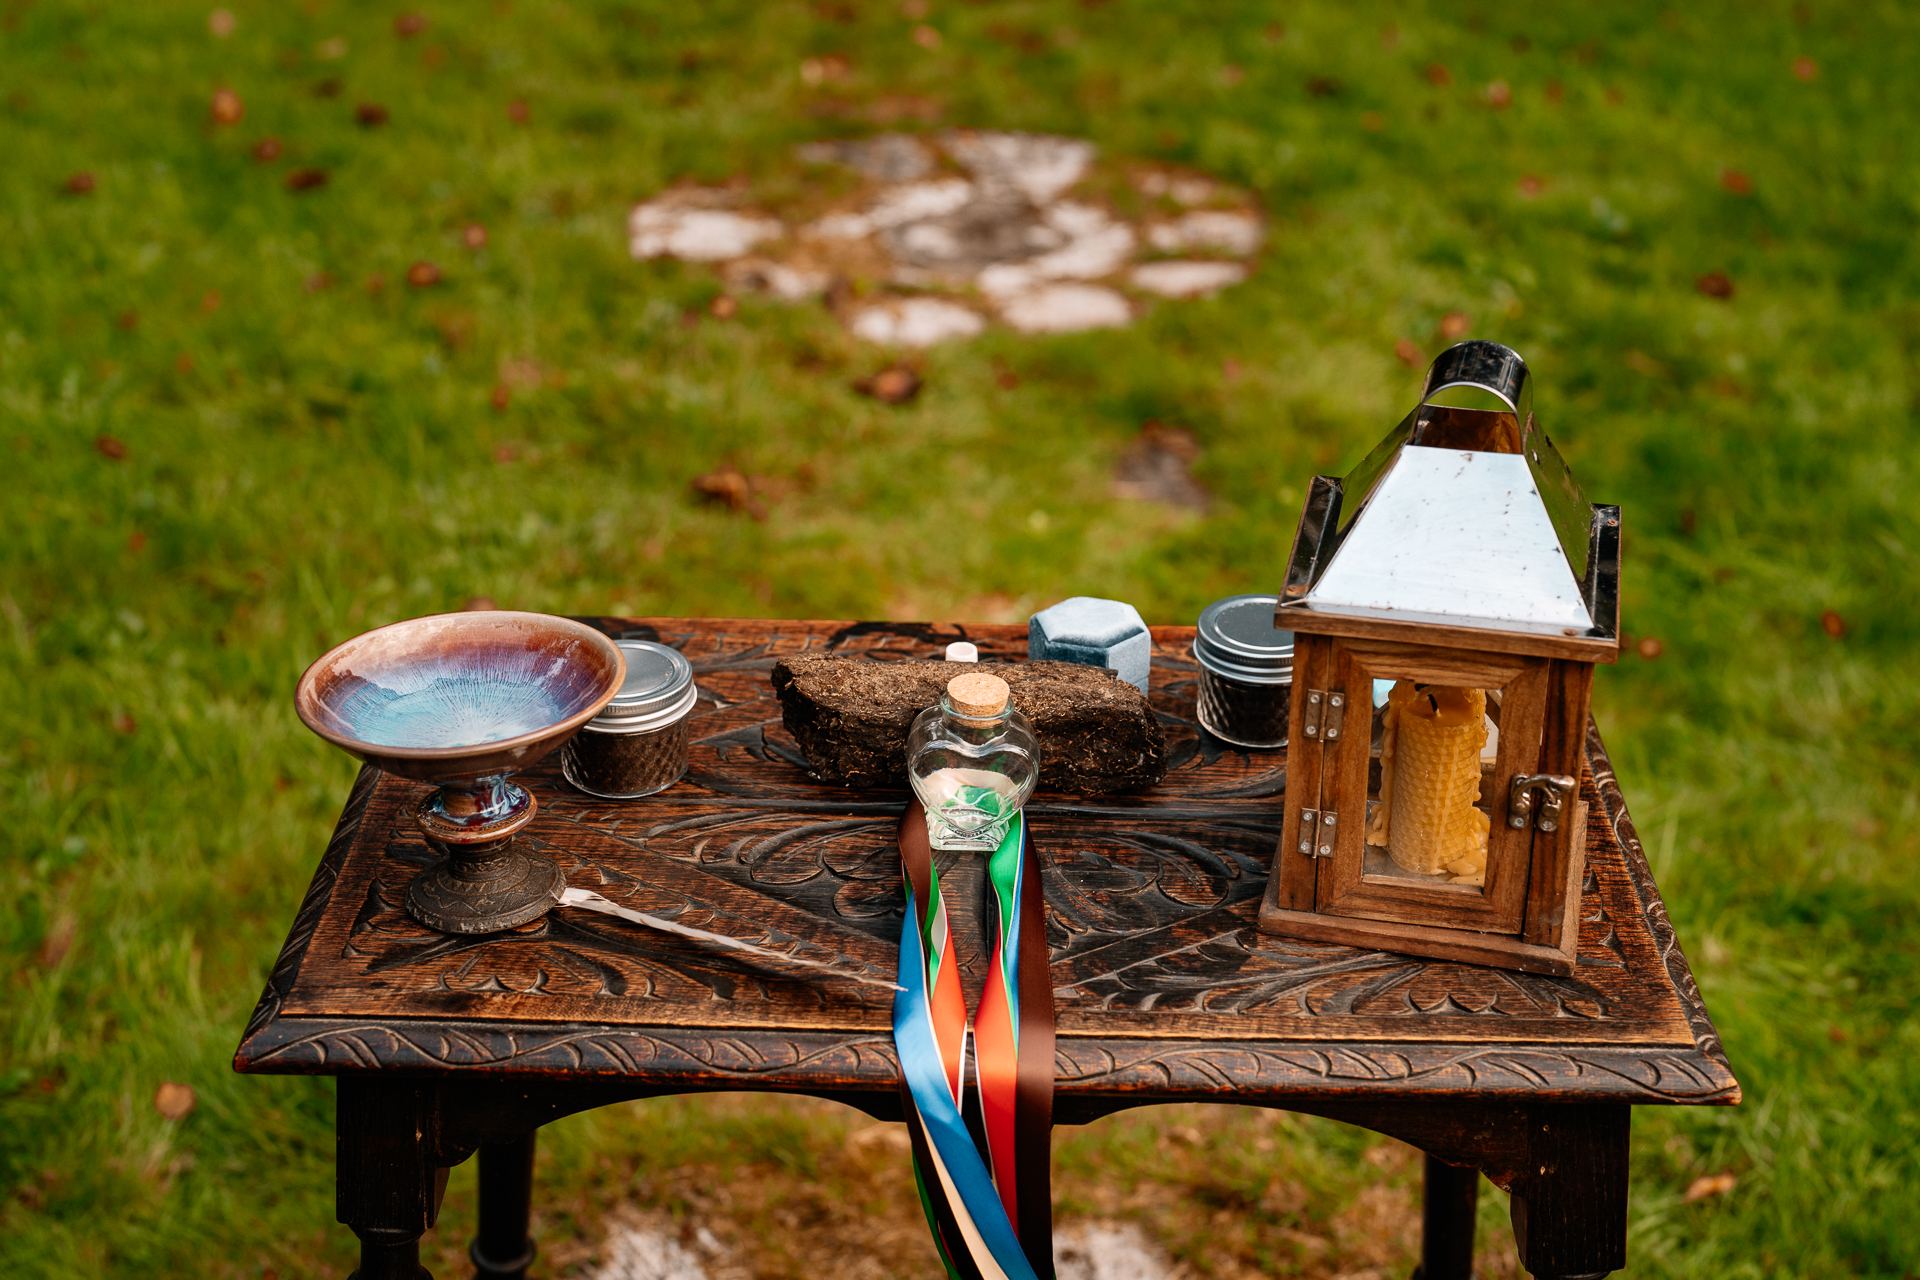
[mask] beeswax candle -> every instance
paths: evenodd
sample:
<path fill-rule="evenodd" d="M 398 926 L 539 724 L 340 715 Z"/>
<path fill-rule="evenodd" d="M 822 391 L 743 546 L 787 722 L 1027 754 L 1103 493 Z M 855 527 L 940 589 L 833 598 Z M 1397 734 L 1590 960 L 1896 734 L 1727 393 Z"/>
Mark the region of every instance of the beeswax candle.
<path fill-rule="evenodd" d="M 1417 687 L 1410 681 L 1399 681 L 1390 694 L 1383 722 L 1380 805 L 1367 821 L 1367 843 L 1384 847 L 1396 865 L 1412 873 L 1449 875 L 1457 882 L 1483 881 L 1489 828 L 1488 817 L 1473 806 L 1478 794 L 1480 752 L 1486 740 L 1485 693 L 1479 689 L 1444 686 Z"/>

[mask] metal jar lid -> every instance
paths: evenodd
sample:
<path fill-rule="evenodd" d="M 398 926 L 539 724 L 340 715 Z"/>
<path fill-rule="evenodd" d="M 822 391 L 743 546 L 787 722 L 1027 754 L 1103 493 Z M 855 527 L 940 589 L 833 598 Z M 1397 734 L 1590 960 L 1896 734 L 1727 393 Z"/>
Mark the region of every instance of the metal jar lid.
<path fill-rule="evenodd" d="M 626 676 L 620 690 L 598 715 L 584 726 L 584 730 L 614 734 L 632 734 L 657 730 L 670 726 L 688 713 L 698 698 L 691 665 L 680 651 L 658 643 L 635 640 L 616 641 L 626 660 Z"/>
<path fill-rule="evenodd" d="M 1291 683 L 1294 634 L 1274 627 L 1274 616 L 1279 597 L 1272 594 L 1247 594 L 1224 598 L 1207 606 L 1200 615 L 1192 652 L 1198 664 L 1216 674 L 1248 683 L 1280 684 Z"/>

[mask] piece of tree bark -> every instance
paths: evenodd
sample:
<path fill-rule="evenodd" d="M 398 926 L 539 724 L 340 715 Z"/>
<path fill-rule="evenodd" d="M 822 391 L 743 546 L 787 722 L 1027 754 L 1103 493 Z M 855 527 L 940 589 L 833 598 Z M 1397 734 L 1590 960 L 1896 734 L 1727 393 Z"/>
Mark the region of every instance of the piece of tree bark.
<path fill-rule="evenodd" d="M 964 664 L 922 660 L 877 661 L 851 656 L 800 654 L 781 659 L 772 670 L 772 683 L 782 705 L 784 723 L 821 779 L 864 788 L 906 785 L 906 741 L 914 717 L 937 702 L 950 678 L 974 670 L 998 675 L 1010 685 L 1013 705 L 1031 720 L 1041 749 L 1040 789 L 1086 794 L 1101 794 L 1152 786 L 1166 775 L 1165 735 L 1145 696 L 1107 669 L 1052 661 Z"/>

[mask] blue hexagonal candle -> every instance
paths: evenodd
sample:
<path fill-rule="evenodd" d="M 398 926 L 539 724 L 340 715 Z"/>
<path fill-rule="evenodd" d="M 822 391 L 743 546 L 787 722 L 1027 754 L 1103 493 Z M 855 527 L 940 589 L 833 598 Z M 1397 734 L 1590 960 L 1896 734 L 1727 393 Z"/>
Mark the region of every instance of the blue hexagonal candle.
<path fill-rule="evenodd" d="M 1139 613 L 1132 605 L 1119 601 L 1087 597 L 1071 597 L 1033 615 L 1030 620 L 1028 657 L 1115 669 L 1120 678 L 1145 693 L 1148 689 L 1152 639 Z"/>

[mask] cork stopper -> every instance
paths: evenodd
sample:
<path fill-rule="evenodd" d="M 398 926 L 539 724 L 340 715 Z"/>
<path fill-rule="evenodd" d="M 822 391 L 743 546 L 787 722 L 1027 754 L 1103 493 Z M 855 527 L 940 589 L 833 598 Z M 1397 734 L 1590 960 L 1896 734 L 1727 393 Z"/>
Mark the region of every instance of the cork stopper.
<path fill-rule="evenodd" d="M 1006 709 L 1010 696 L 1009 685 L 998 676 L 977 672 L 954 677 L 947 683 L 947 696 L 955 711 L 963 716 L 985 718 L 998 716 Z"/>

